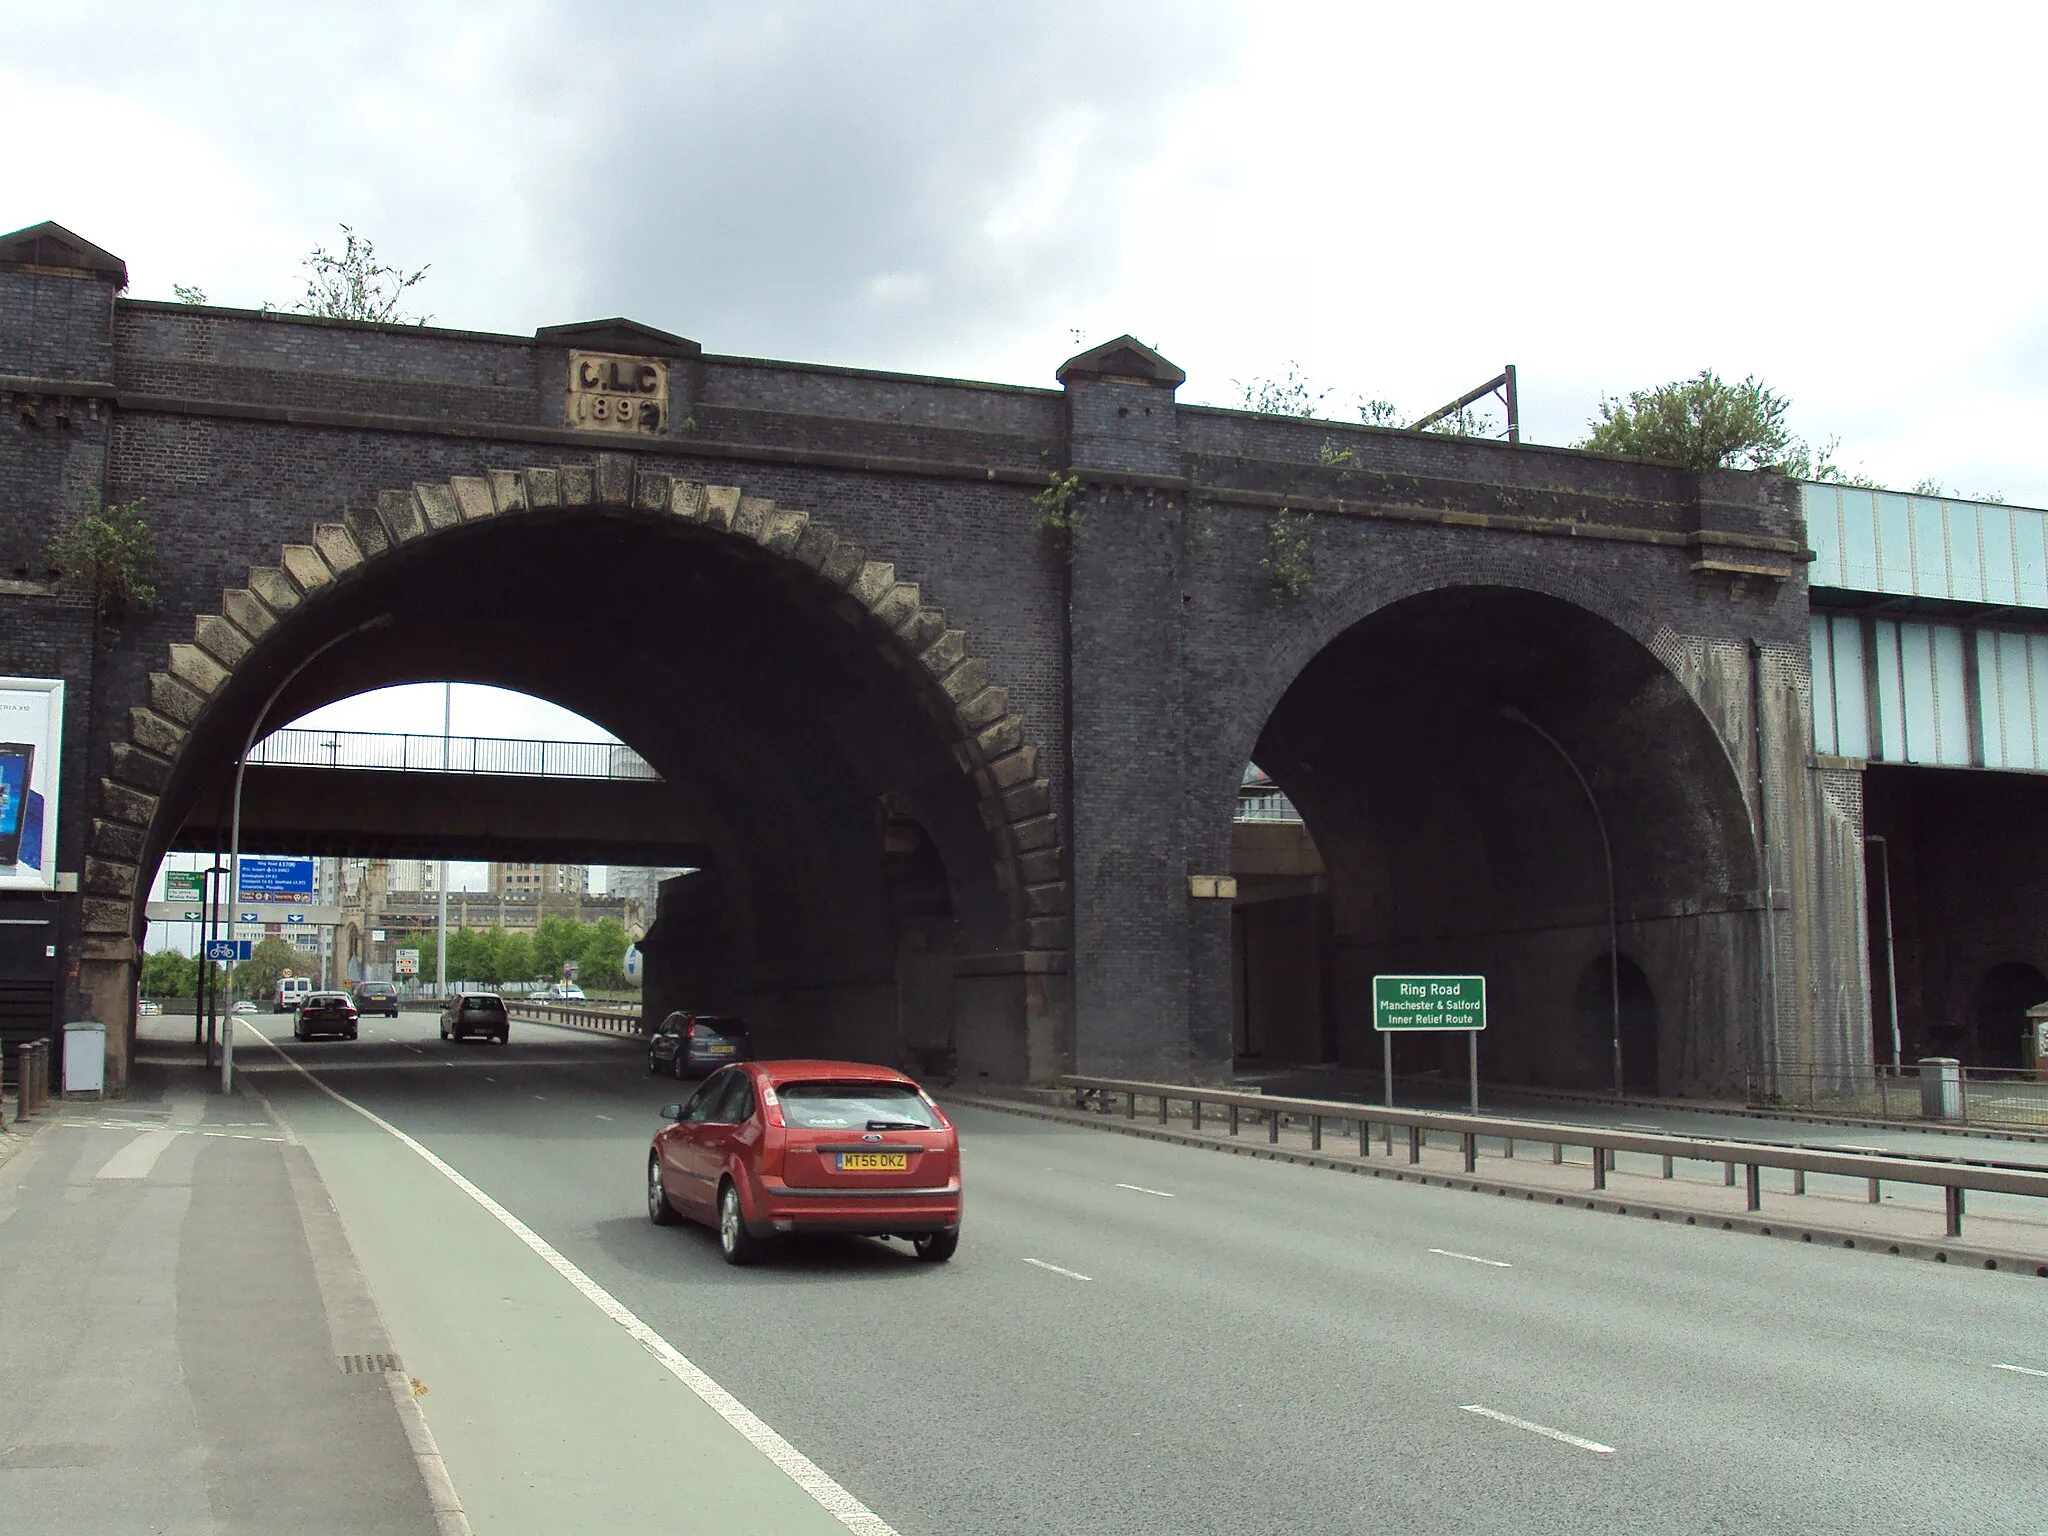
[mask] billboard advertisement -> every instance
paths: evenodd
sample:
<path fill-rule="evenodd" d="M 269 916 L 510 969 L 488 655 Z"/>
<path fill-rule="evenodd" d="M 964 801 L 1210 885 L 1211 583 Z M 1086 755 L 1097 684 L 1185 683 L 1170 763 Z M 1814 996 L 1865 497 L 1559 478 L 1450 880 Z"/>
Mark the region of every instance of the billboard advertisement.
<path fill-rule="evenodd" d="M 0 890 L 50 891 L 55 888 L 59 778 L 61 769 L 64 684 L 61 680 L 0 677 Z"/>
<path fill-rule="evenodd" d="M 240 859 L 238 901 L 245 903 L 311 903 L 314 891 L 314 860 L 310 857 L 268 857 L 243 855 Z"/>

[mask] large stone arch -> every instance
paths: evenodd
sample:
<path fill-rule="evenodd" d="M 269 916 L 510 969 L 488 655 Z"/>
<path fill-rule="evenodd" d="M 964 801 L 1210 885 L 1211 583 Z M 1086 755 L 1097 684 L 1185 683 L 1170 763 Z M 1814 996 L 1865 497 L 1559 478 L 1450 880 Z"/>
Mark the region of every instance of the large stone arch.
<path fill-rule="evenodd" d="M 275 563 L 251 567 L 245 585 L 223 591 L 218 610 L 195 618 L 192 641 L 171 644 L 166 666 L 148 676 L 147 703 L 136 705 L 99 781 L 82 879 L 87 946 L 80 986 L 109 1021 L 129 1016 L 138 943 L 143 930 L 142 884 L 177 831 L 165 797 L 195 731 L 207 725 L 240 671 L 263 667 L 266 640 L 288 616 L 356 590 L 390 557 L 447 533 L 486 521 L 589 508 L 658 524 L 671 520 L 756 557 L 779 561 L 904 677 L 970 787 L 987 835 L 987 854 L 1005 912 L 998 954 L 977 956 L 974 975 L 1007 983 L 1006 997 L 1028 1011 L 1041 1063 L 1049 1024 L 1057 1029 L 1050 979 L 1066 971 L 1070 924 L 1059 823 L 1024 720 L 984 661 L 970 653 L 967 635 L 894 567 L 806 512 L 728 486 L 710 485 L 638 466 L 625 456 L 601 455 L 595 461 L 480 473 L 382 491 L 335 522 L 314 525 L 306 542 L 282 546 Z"/>
<path fill-rule="evenodd" d="M 1514 549 L 1503 539 L 1494 547 L 1463 546 L 1438 562 L 1393 562 L 1306 596 L 1273 645 L 1248 660 L 1238 706 L 1228 720 L 1228 752 L 1210 768 L 1213 782 L 1196 788 L 1203 804 L 1231 805 L 1237 792 L 1236 775 L 1279 702 L 1310 662 L 1356 625 L 1399 602 L 1451 586 L 1513 588 L 1551 597 L 1590 613 L 1639 643 L 1700 703 L 1700 677 L 1682 637 L 1616 583 L 1594 581 L 1573 570 Z M 1703 707 L 1703 716 L 1712 725 L 1731 774 L 1747 795 L 1747 776 L 1738 769 L 1736 750 L 1719 722 Z"/>

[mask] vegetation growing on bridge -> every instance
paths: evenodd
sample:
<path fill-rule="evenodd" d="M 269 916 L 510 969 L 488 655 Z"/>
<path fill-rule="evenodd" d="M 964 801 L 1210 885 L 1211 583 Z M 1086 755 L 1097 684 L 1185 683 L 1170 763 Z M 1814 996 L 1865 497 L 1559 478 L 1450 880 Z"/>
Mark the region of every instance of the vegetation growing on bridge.
<path fill-rule="evenodd" d="M 1082 530 L 1082 510 L 1075 502 L 1080 483 L 1078 475 L 1053 471 L 1046 487 L 1032 498 L 1035 530 L 1051 539 L 1062 549 L 1070 548 L 1080 538 Z"/>
<path fill-rule="evenodd" d="M 101 504 L 52 536 L 46 545 L 46 558 L 53 574 L 82 584 L 91 596 L 96 626 L 103 636 L 117 630 L 122 620 L 132 614 L 152 612 L 157 607 L 157 554 L 154 535 L 140 516 L 141 500 L 112 505 Z"/>
<path fill-rule="evenodd" d="M 1265 584 L 1276 601 L 1290 601 L 1305 596 L 1313 585 L 1310 543 L 1310 534 L 1314 520 L 1313 513 L 1296 513 L 1283 506 L 1272 518 L 1267 528 L 1267 550 L 1259 562 Z"/>

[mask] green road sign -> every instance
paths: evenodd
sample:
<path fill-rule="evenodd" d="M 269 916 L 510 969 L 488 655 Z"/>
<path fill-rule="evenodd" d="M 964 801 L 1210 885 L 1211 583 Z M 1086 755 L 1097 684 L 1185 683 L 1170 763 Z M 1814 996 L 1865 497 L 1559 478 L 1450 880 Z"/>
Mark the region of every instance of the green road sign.
<path fill-rule="evenodd" d="M 199 902 L 204 900 L 203 882 L 204 876 L 202 871 L 171 871 L 166 873 L 165 900 L 169 902 Z"/>
<path fill-rule="evenodd" d="M 1374 977 L 1374 1024 L 1377 1031 L 1433 1030 L 1476 1031 L 1485 1029 L 1485 979 L 1481 976 L 1405 976 L 1383 975 Z"/>

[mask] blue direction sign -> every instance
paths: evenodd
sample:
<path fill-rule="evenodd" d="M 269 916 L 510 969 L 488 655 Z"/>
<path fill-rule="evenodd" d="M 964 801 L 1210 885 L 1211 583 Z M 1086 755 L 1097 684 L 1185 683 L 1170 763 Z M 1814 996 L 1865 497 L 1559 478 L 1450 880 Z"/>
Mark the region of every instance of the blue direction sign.
<path fill-rule="evenodd" d="M 286 902 L 310 902 L 314 889 L 314 860 L 309 857 L 278 857 L 244 856 L 240 858 L 239 896 L 242 901 Z"/>
<path fill-rule="evenodd" d="M 218 962 L 236 962 L 250 959 L 252 950 L 252 940 L 210 940 L 206 946 L 206 959 Z"/>

